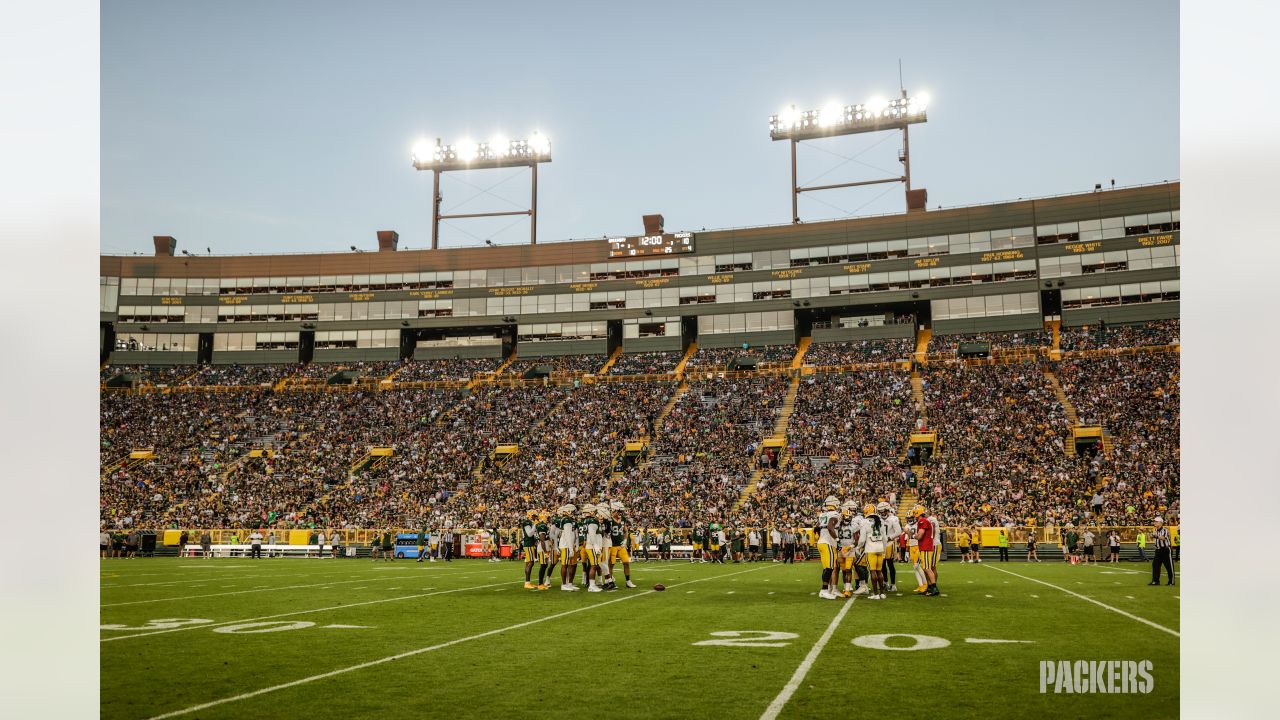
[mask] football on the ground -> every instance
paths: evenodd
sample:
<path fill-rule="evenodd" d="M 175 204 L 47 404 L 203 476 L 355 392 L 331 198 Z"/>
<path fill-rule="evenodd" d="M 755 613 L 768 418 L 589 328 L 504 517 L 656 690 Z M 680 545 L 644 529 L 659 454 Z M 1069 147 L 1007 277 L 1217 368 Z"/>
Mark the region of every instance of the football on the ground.
<path fill-rule="evenodd" d="M 663 591 L 666 589 L 664 584 L 658 583 L 660 584 L 655 584 L 653 588 L 656 591 Z"/>

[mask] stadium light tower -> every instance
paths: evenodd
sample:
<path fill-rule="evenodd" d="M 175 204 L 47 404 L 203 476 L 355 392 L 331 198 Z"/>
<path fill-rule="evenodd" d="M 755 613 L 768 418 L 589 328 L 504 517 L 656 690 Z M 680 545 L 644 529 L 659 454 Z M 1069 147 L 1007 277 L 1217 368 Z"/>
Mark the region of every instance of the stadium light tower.
<path fill-rule="evenodd" d="M 865 104 L 847 105 L 832 104 L 822 109 L 797 112 L 793 106 L 769 118 L 770 138 L 775 141 L 789 139 L 791 147 L 791 175 L 792 223 L 799 223 L 798 198 L 800 193 L 894 182 L 901 182 L 905 184 L 909 209 L 924 207 L 923 194 L 914 204 L 910 176 L 908 128 L 910 124 L 927 122 L 926 104 L 923 96 L 909 96 L 904 88 L 900 98 L 888 101 L 873 100 Z M 904 174 L 898 177 L 874 179 L 854 182 L 802 187 L 797 184 L 797 146 L 800 141 L 837 136 L 895 130 L 901 129 L 903 137 L 903 146 L 898 159 L 904 164 Z"/>
<path fill-rule="evenodd" d="M 444 145 L 438 137 L 433 145 L 424 139 L 413 145 L 412 164 L 416 170 L 429 170 L 433 172 L 433 218 L 431 240 L 431 249 L 438 249 L 438 228 L 441 219 L 452 219 L 528 215 L 531 223 L 531 244 L 536 244 L 537 164 L 551 161 L 549 139 L 535 131 L 525 140 L 509 140 L 499 137 L 486 142 L 463 141 L 457 144 Z M 440 215 L 440 208 L 442 197 L 440 190 L 440 176 L 445 171 L 488 169 L 526 166 L 531 169 L 532 194 L 529 210 Z"/>

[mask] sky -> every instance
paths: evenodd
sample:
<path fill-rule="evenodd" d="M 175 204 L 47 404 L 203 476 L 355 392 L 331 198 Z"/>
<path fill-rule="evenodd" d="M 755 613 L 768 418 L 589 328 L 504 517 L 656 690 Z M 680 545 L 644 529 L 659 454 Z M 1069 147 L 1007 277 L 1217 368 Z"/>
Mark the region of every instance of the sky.
<path fill-rule="evenodd" d="M 789 148 L 768 138 L 768 116 L 792 104 L 801 110 L 898 95 L 898 61 L 909 94 L 927 93 L 929 121 L 911 128 L 912 186 L 928 188 L 930 209 L 1083 191 L 1099 183 L 1121 186 L 1179 179 L 1179 5 L 1163 0 L 1048 2 L 783 3 L 779 2 L 511 3 L 342 2 L 114 0 L 101 6 L 101 252 L 111 254 L 152 253 L 152 235 L 173 235 L 180 249 L 219 254 L 376 249 L 376 230 L 398 230 L 401 248 L 430 247 L 431 173 L 412 169 L 409 152 L 418 138 L 458 140 L 526 136 L 535 129 L 550 138 L 552 161 L 538 170 L 539 242 L 641 233 L 643 214 L 662 213 L 668 232 L 789 223 Z M 801 186 L 898 176 L 900 133 L 881 133 L 801 143 L 798 174 Z M 520 210 L 529 202 L 529 171 L 515 168 L 445 174 L 442 184 L 444 213 Z M 806 221 L 904 211 L 901 184 L 802 194 L 799 214 Z M 441 247 L 528 243 L 527 217 L 444 221 Z"/>

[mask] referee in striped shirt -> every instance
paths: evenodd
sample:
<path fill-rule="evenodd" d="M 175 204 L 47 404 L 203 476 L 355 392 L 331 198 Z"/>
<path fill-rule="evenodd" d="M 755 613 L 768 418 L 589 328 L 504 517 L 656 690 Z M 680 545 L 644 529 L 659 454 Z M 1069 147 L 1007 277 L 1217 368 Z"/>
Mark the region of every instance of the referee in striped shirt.
<path fill-rule="evenodd" d="M 1155 552 L 1152 562 L 1152 579 L 1149 585 L 1160 585 L 1161 566 L 1166 569 L 1168 577 L 1167 585 L 1174 585 L 1174 571 L 1171 556 L 1171 540 L 1169 530 L 1164 526 L 1162 517 L 1155 517 L 1154 522 L 1155 529 L 1152 538 L 1154 542 Z"/>

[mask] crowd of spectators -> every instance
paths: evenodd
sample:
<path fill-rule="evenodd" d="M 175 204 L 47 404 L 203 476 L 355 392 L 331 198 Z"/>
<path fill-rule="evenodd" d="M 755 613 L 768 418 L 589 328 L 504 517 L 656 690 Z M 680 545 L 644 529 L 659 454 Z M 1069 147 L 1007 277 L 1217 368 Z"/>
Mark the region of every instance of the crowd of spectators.
<path fill-rule="evenodd" d="M 807 350 L 804 359 L 804 366 L 844 366 L 863 363 L 875 363 L 906 359 L 910 358 L 915 349 L 915 340 L 911 338 L 898 338 L 894 339 L 870 339 L 825 343 L 813 343 Z"/>
<path fill-rule="evenodd" d="M 1011 332 L 990 332 L 959 334 L 933 335 L 930 341 L 929 353 L 949 353 L 957 351 L 961 343 L 976 343 L 983 342 L 990 343 L 992 356 L 998 355 L 1005 351 L 1013 351 L 1030 348 L 1049 347 L 1051 343 L 1051 336 L 1042 330 Z"/>
<path fill-rule="evenodd" d="M 388 376 L 402 364 L 402 360 L 388 360 L 384 361 L 352 361 L 330 362 L 314 362 L 304 365 L 296 376 L 301 379 L 313 379 L 326 380 L 340 371 L 350 371 L 361 377 L 380 379 Z"/>
<path fill-rule="evenodd" d="M 831 462 L 852 461 L 867 457 L 898 457 L 914 425 L 917 414 L 913 401 L 909 375 L 898 370 L 840 374 L 812 375 L 801 379 L 787 434 L 788 449 L 793 456 L 828 458 Z"/>
<path fill-rule="evenodd" d="M 507 368 L 506 373 L 521 377 L 529 370 L 538 365 L 547 365 L 551 366 L 552 375 L 557 376 L 592 374 L 599 370 L 608 359 L 603 355 L 559 355 L 540 357 L 518 358 Z"/>
<path fill-rule="evenodd" d="M 1144 323 L 1120 325 L 1112 324 L 1101 324 L 1068 328 L 1063 326 L 1060 331 L 1060 349 L 1065 350 L 1082 350 L 1169 345 L 1179 343 L 1180 322 L 1177 318 Z"/>
<path fill-rule="evenodd" d="M 886 370 L 814 375 L 801 378 L 783 453 L 755 452 L 772 431 L 789 382 L 786 378 L 695 380 L 663 420 L 657 418 L 676 387 L 666 382 L 501 387 L 483 384 L 473 391 L 418 389 L 274 392 L 264 388 L 224 393 L 102 394 L 100 462 L 105 471 L 136 449 L 154 449 L 154 459 L 117 465 L 101 476 L 101 516 L 108 527 L 360 527 L 511 523 L 527 506 L 548 507 L 598 494 L 627 501 L 637 523 L 679 526 L 710 516 L 739 524 L 804 524 L 825 495 L 868 501 L 897 495 L 910 483 L 944 525 L 993 526 L 1007 523 L 1129 525 L 1178 514 L 1179 356 L 1167 353 L 1066 360 L 1055 371 L 1082 424 L 1100 424 L 1108 434 L 1109 453 L 1064 453 L 1071 427 L 1040 365 L 1032 362 L 1001 365 L 931 364 L 923 373 L 925 416 L 919 420 L 906 373 Z M 292 366 L 185 366 L 194 383 L 252 385 L 260 371 L 269 383 Z M 904 440 L 918 422 L 937 432 L 942 445 L 918 479 L 898 463 Z M 397 380 L 447 376 L 463 366 L 496 366 L 497 359 L 424 361 L 430 368 L 404 367 Z M 651 461 L 612 475 L 612 462 L 626 439 L 649 436 Z M 502 467 L 489 460 L 498 443 L 520 443 L 520 452 Z M 328 364 L 386 376 L 397 363 Z M 735 513 L 734 508 L 756 469 L 763 471 L 755 492 Z M 372 463 L 370 447 L 393 447 L 392 457 Z M 732 357 L 744 351 L 727 348 L 708 352 Z M 250 459 L 249 450 L 267 448 L 271 453 Z M 657 353 L 673 363 L 680 353 Z"/>
<path fill-rule="evenodd" d="M 754 526 L 773 524 L 780 526 L 813 526 L 816 511 L 829 494 L 842 500 L 854 499 L 859 506 L 884 500 L 896 506 L 897 496 L 903 483 L 902 470 L 896 467 L 896 459 L 880 459 L 863 462 L 844 462 L 815 465 L 807 460 L 797 458 L 782 467 L 764 471 L 755 489 L 735 514 L 734 520 Z"/>
<path fill-rule="evenodd" d="M 687 367 L 705 369 L 723 369 L 736 357 L 755 357 L 759 367 L 764 368 L 789 365 L 795 355 L 797 348 L 793 345 L 762 345 L 760 346 L 751 346 L 745 349 L 738 347 L 704 348 L 700 347 L 691 357 Z"/>
<path fill-rule="evenodd" d="M 623 353 L 611 367 L 609 371 L 609 375 L 641 375 L 664 374 L 673 372 L 683 356 L 683 351 L 659 351 L 655 352 Z"/>
<path fill-rule="evenodd" d="M 1088 498 L 1090 511 L 1108 524 L 1133 524 L 1140 519 L 1150 520 L 1155 514 L 1177 515 L 1179 498 L 1180 376 L 1178 353 L 1148 353 L 1063 361 L 1056 372 L 1081 425 L 1098 425 L 1110 436 L 1111 452 L 1082 457 L 1088 486 L 1098 488 L 1102 507 L 1094 509 L 1095 497 Z"/>
<path fill-rule="evenodd" d="M 1041 524 L 1066 515 L 1083 488 L 1062 446 L 1070 424 L 1040 366 L 1030 361 L 1011 365 L 971 366 L 960 364 L 931 364 L 923 381 L 927 421 L 943 445 L 930 463 L 919 493 L 924 503 L 947 525 L 996 526 L 1013 517 L 1020 524 L 1033 519 Z"/>
<path fill-rule="evenodd" d="M 522 437 L 509 439 L 520 443 L 519 452 L 504 464 L 482 463 L 482 473 L 465 497 L 473 521 L 491 513 L 508 514 L 517 513 L 532 503 L 539 507 L 553 507 L 570 501 L 570 488 L 574 489 L 573 497 L 596 494 L 604 490 L 611 473 L 614 459 L 629 439 L 639 439 L 650 436 L 655 417 L 675 390 L 674 383 L 612 383 L 581 386 L 564 392 L 563 402 L 547 406 L 548 414 Z"/>
<path fill-rule="evenodd" d="M 206 364 L 201 366 L 181 383 L 185 386 L 242 386 L 271 385 L 283 378 L 301 369 L 302 365 L 284 364 L 238 364 L 222 365 Z"/>
<path fill-rule="evenodd" d="M 197 365 L 108 365 L 100 371 L 100 381 L 105 382 L 116 375 L 125 374 L 136 376 L 141 385 L 160 386 L 167 386 L 176 385 L 179 381 L 197 371 Z"/>
<path fill-rule="evenodd" d="M 477 374 L 495 371 L 503 359 L 496 357 L 487 358 L 442 358 L 407 361 L 393 379 L 397 382 L 441 381 L 451 381 L 468 380 Z"/>

